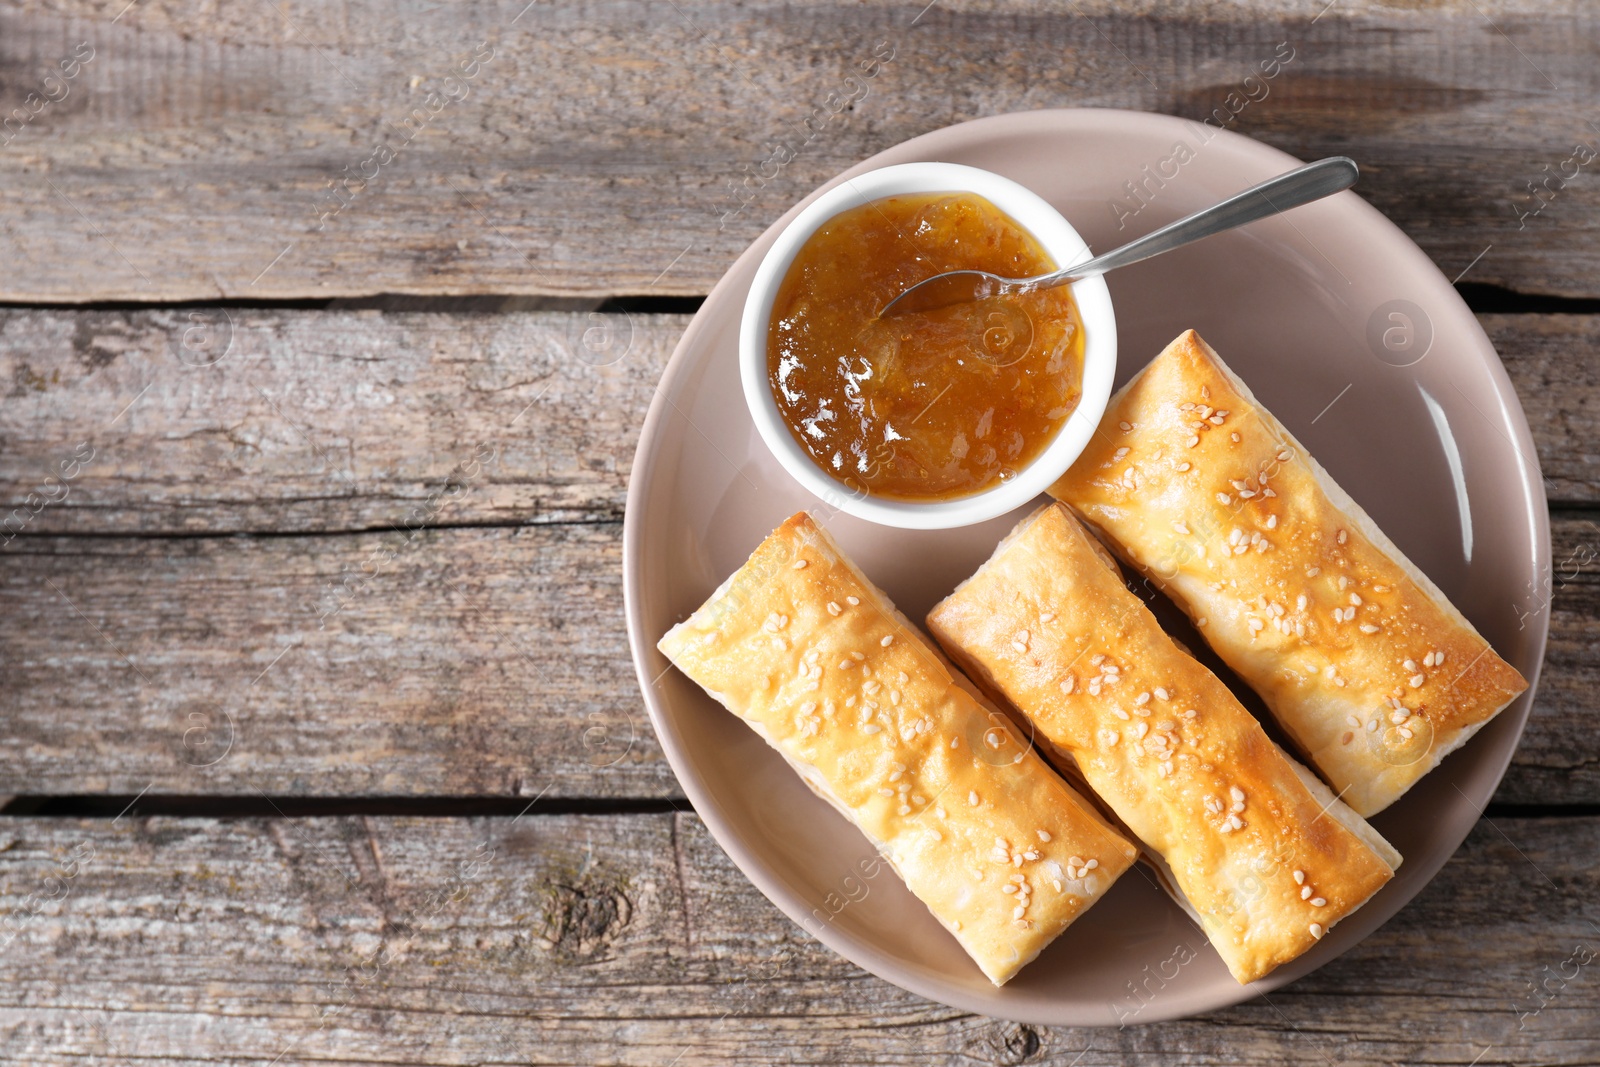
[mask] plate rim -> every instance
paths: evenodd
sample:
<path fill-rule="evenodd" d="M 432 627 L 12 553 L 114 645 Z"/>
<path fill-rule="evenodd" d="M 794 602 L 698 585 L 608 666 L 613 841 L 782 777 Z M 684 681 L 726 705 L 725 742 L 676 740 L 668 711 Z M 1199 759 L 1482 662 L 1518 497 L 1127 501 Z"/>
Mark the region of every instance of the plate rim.
<path fill-rule="evenodd" d="M 1036 109 L 985 116 L 936 129 L 886 147 L 821 183 L 779 216 L 738 255 L 715 284 L 675 346 L 653 393 L 630 470 L 623 522 L 623 598 L 630 652 L 649 719 L 675 776 L 697 814 L 736 868 L 787 918 L 840 956 L 883 980 L 937 1003 L 985 1016 L 1033 1025 L 1108 1026 L 1116 1021 L 1110 1017 L 1040 1013 L 979 999 L 893 965 L 874 945 L 831 926 L 814 929 L 804 921 L 804 904 L 759 865 L 741 862 L 733 843 L 743 841 L 728 825 L 697 776 L 687 771 L 686 748 L 658 701 L 648 659 L 656 640 L 645 632 L 637 590 L 644 528 L 641 512 L 657 456 L 648 448 L 672 404 L 664 402 L 668 390 L 689 368 L 690 354 L 707 328 L 705 312 L 747 260 L 757 259 L 786 224 L 825 190 L 862 171 L 891 163 L 883 156 L 914 151 L 923 159 L 940 160 L 940 150 L 992 128 L 1036 126 L 1042 134 L 1077 121 L 1114 122 L 1168 132 L 1201 124 L 1194 120 L 1152 111 L 1094 107 Z M 1516 399 L 1510 426 L 1518 439 L 1512 446 L 1528 488 L 1534 569 L 1548 582 L 1552 572 L 1548 497 L 1525 409 L 1490 337 L 1434 261 L 1394 222 L 1352 191 L 1332 197 L 1400 238 L 1399 248 L 1415 262 L 1413 270 L 1432 287 L 1439 282 L 1496 357 L 1487 368 L 1499 393 Z M 1307 953 L 1249 985 L 1240 985 L 1202 1007 L 1148 1004 L 1137 1024 L 1163 1022 L 1227 1008 L 1285 986 L 1345 954 L 1391 919 L 1430 884 L 1476 825 L 1476 820 L 1458 837 L 1414 893 L 1360 933 L 1353 945 L 1331 959 L 1307 966 Z M 1498 788 L 1520 744 L 1538 688 L 1547 651 L 1550 610 L 1540 612 L 1534 644 L 1538 653 L 1524 694 L 1500 714 L 1516 716 L 1516 731 L 1497 762 L 1486 797 L 1462 796 L 1481 813 Z M 1235 150 L 1287 169 L 1303 162 L 1282 150 L 1235 131 L 1213 128 Z M 1346 921 L 1355 926 L 1364 908 Z"/>

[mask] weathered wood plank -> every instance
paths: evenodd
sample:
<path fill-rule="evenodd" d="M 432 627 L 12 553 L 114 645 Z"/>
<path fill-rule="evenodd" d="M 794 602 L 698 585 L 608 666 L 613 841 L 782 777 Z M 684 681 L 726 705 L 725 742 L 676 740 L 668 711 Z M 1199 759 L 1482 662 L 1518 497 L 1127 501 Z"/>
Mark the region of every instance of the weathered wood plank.
<path fill-rule="evenodd" d="M 619 527 L 558 525 L 516 529 L 421 530 L 329 537 L 128 540 L 18 538 L 0 560 L 8 623 L 0 631 L 2 793 L 140 792 L 200 794 L 457 795 L 623 797 L 677 795 L 678 787 L 643 713 L 621 620 Z"/>
<path fill-rule="evenodd" d="M 1209 117 L 1305 157 L 1347 152 L 1363 165 L 1363 193 L 1404 227 L 1451 276 L 1474 262 L 1471 278 L 1531 291 L 1594 296 L 1600 273 L 1600 189 L 1591 176 L 1597 133 L 1589 114 L 1600 78 L 1589 51 L 1600 25 L 1593 8 L 1550 8 L 1507 0 L 1454 0 L 1410 10 L 1376 2 L 1301 0 L 1121 4 L 1116 0 L 890 3 L 605 0 L 580 4 L 470 4 L 211 5 L 197 0 L 137 3 L 69 0 L 0 10 L 0 115 L 10 115 L 0 167 L 9 268 L 0 279 L 0 299 L 39 302 L 304 297 L 373 293 L 703 293 L 754 236 L 813 186 L 880 149 L 959 120 L 1016 110 L 1091 104 Z M 1271 83 L 1246 82 L 1283 44 L 1293 57 Z"/>
<path fill-rule="evenodd" d="M 0 530 L 15 532 L 214 532 L 384 528 L 429 509 L 454 472 L 475 469 L 462 491 L 441 500 L 433 521 L 484 523 L 619 519 L 638 433 L 667 357 L 687 321 L 681 316 L 563 313 L 411 314 L 203 309 L 136 313 L 0 311 L 0 382 L 10 384 L 0 415 Z"/>
<path fill-rule="evenodd" d="M 440 520 L 461 523 L 620 520 L 638 433 L 667 357 L 689 320 L 679 315 L 557 313 L 447 314 L 206 309 L 168 312 L 0 311 L 0 382 L 11 383 L 0 413 L 0 532 L 177 533 L 364 529 L 401 524 L 484 445 L 495 457 L 440 511 Z M 1499 348 L 1525 406 L 1553 500 L 1600 502 L 1600 381 L 1590 364 L 1600 341 L 1600 315 L 1484 315 L 1481 320 Z M 59 467 L 93 451 L 63 486 Z M 226 347 L 226 357 L 199 367 Z"/>
<path fill-rule="evenodd" d="M 1508 820 L 1480 826 L 1422 895 L 1353 952 L 1270 997 L 1188 1021 L 1101 1031 L 1026 1027 L 947 1010 L 858 971 L 784 918 L 745 881 L 692 815 L 469 820 L 366 818 L 226 821 L 122 818 L 119 822 L 25 819 L 0 821 L 0 934 L 6 942 L 7 982 L 0 986 L 0 1055 L 39 1066 L 100 1062 L 202 1063 L 581 1064 L 753 1063 L 1028 1064 L 1228 1063 L 1581 1064 L 1600 1058 L 1600 989 L 1591 963 L 1600 948 L 1593 903 L 1600 890 L 1600 819 Z"/>
<path fill-rule="evenodd" d="M 512 529 L 455 529 L 334 536 L 151 539 L 19 537 L 0 553 L 0 587 L 10 622 L 0 632 L 0 793 L 211 793 L 293 795 L 429 795 L 671 797 L 681 795 L 642 708 L 621 618 L 619 525 L 551 525 Z M 1533 716 L 1498 800 L 1534 804 L 1600 803 L 1600 737 L 1592 727 L 1600 675 L 1600 528 L 1584 517 L 1558 516 L 1555 526 L 1556 587 L 1504 608 L 1531 617 L 1548 597 L 1554 612 L 1549 657 Z"/>

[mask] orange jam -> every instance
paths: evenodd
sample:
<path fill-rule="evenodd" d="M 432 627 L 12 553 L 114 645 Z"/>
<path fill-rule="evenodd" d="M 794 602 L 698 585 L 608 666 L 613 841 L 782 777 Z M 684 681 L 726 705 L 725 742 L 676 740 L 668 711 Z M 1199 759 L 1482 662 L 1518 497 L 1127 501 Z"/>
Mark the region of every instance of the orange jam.
<path fill-rule="evenodd" d="M 800 249 L 779 288 L 769 329 L 768 383 L 790 432 L 817 465 L 848 488 L 885 498 L 924 501 L 964 497 L 1005 482 L 1046 449 L 1081 397 L 1083 333 L 1080 315 L 1067 286 L 1036 293 L 997 297 L 879 320 L 878 311 L 909 286 L 948 269 L 977 268 L 1006 277 L 1032 276 L 1057 267 L 1029 232 L 982 197 L 961 192 L 887 197 L 843 212 L 819 228 Z"/>

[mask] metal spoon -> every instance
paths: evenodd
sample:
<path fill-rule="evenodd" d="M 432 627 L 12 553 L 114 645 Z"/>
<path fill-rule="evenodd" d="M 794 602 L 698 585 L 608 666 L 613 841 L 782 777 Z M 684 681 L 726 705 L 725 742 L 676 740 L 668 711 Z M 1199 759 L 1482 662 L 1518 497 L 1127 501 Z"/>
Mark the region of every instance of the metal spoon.
<path fill-rule="evenodd" d="M 942 273 L 913 285 L 887 304 L 880 313 L 881 319 L 913 311 L 924 311 L 998 295 L 1019 294 L 1051 288 L 1148 259 L 1207 237 L 1314 201 L 1351 187 L 1359 177 L 1356 163 L 1347 157 L 1337 156 L 1319 160 L 1260 183 L 1224 201 L 1190 215 L 1087 262 L 1030 278 L 1007 278 L 979 270 L 959 270 Z"/>

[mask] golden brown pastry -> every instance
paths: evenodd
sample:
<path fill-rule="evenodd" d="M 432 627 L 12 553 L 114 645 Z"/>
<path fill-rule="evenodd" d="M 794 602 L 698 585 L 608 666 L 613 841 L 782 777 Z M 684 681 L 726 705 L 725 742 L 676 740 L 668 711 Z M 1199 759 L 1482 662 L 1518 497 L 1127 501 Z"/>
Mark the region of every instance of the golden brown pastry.
<path fill-rule="evenodd" d="M 1193 331 L 1187 331 L 1111 399 L 1098 432 L 1077 462 L 1051 490 L 1101 533 L 1115 550 L 1182 606 L 1211 647 L 1262 697 L 1284 728 L 1342 799 L 1364 816 L 1383 810 L 1528 687 L 1519 673 L 1503 661 L 1434 584 L 1414 566 Z"/>
<path fill-rule="evenodd" d="M 802 512 L 782 524 L 699 610 L 664 636 L 658 646 L 682 671 L 778 749 L 810 786 L 858 827 L 996 985 L 1005 983 L 1099 898 L 1135 859 L 1138 851 L 1013 735 L 1000 715 L 843 555 L 827 533 Z"/>
<path fill-rule="evenodd" d="M 1228 688 L 1167 635 L 1083 527 L 1059 504 L 1045 507 L 1019 525 L 984 566 L 929 614 L 930 629 L 955 660 L 1019 708 L 1074 776 L 1079 777 L 1153 853 L 1237 980 L 1247 984 L 1305 952 L 1337 922 L 1357 909 L 1390 879 L 1401 858 L 1372 828 L 1276 746 Z"/>

